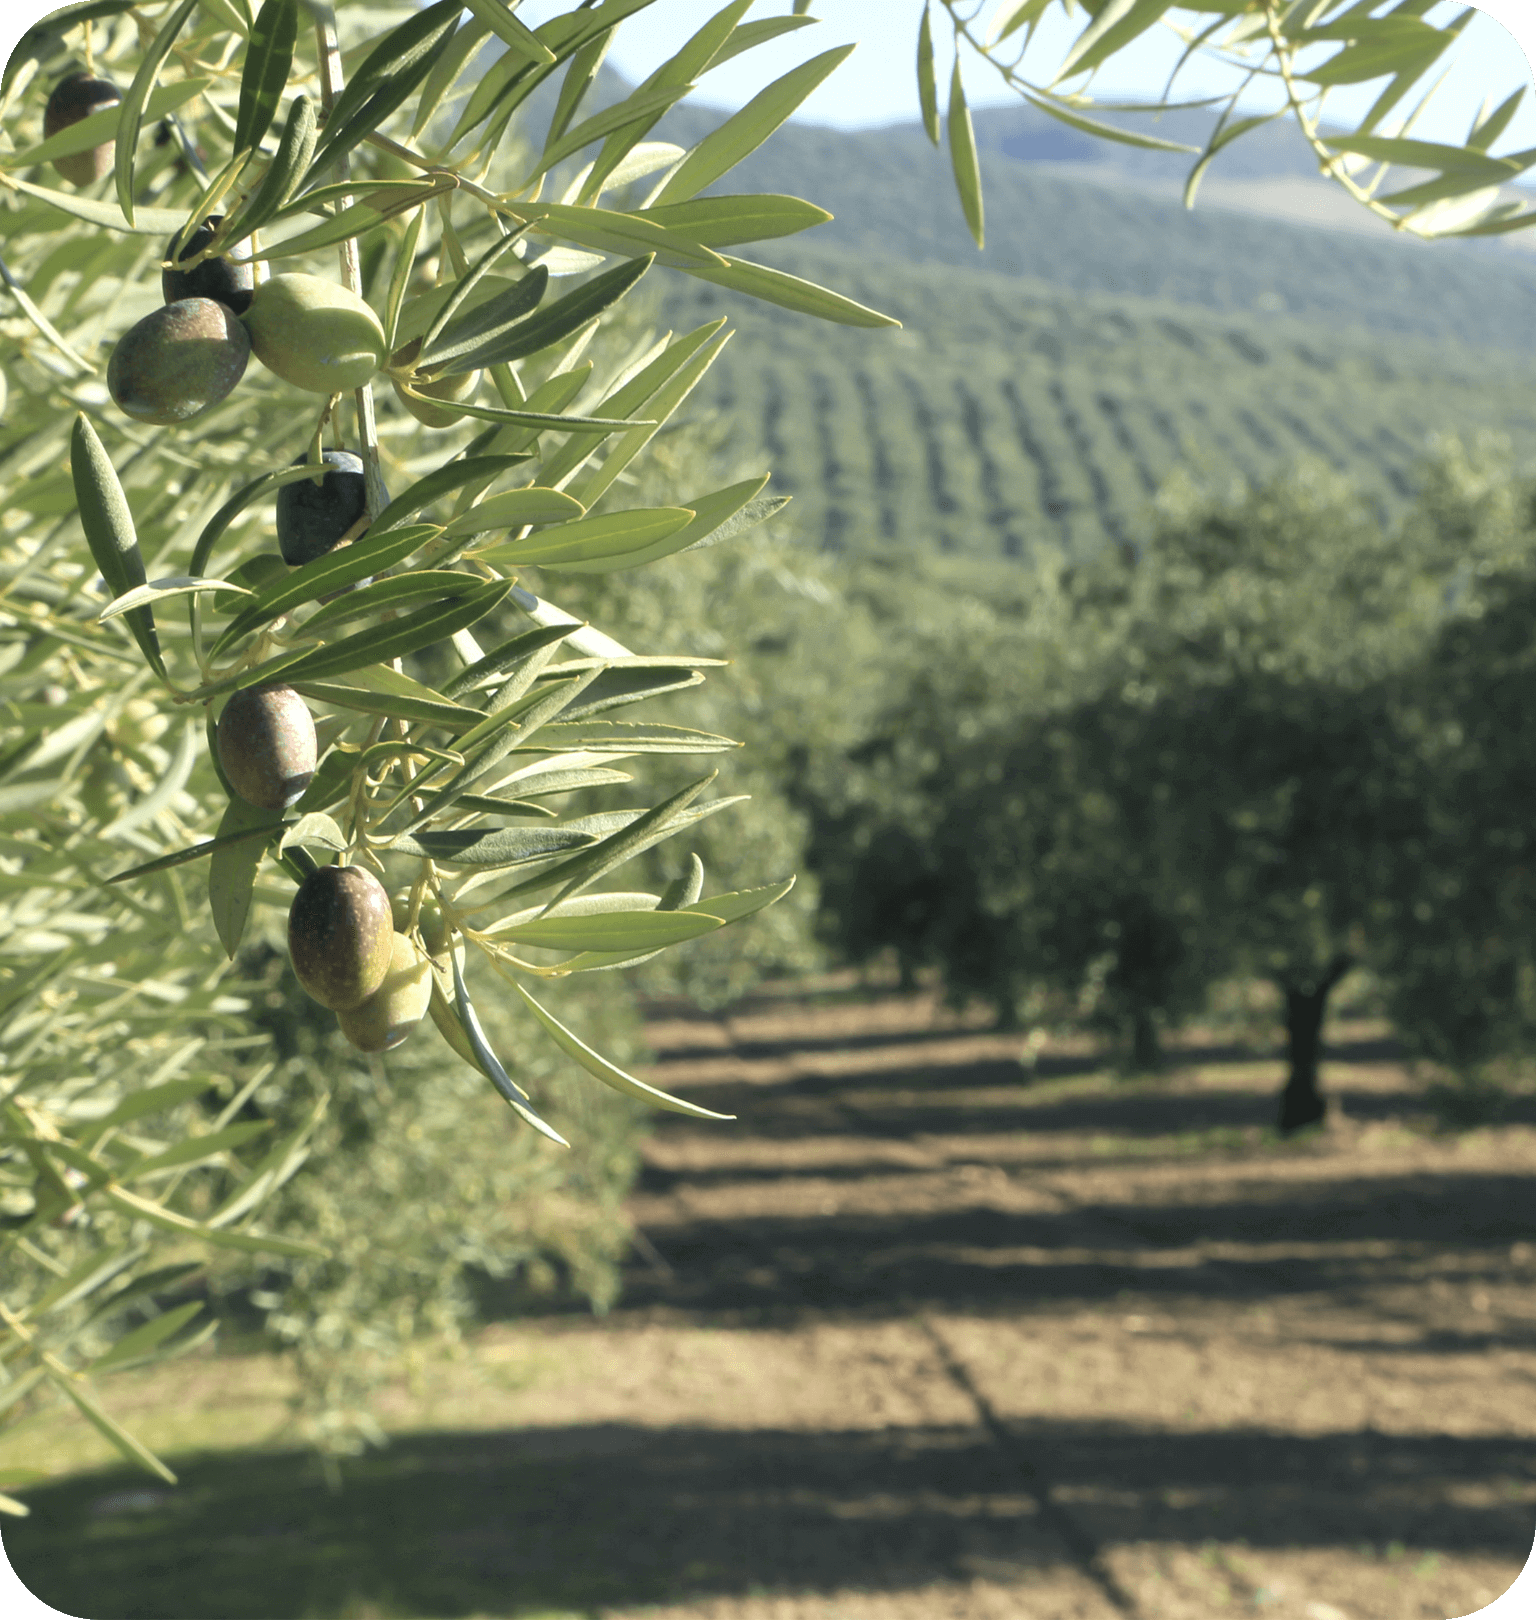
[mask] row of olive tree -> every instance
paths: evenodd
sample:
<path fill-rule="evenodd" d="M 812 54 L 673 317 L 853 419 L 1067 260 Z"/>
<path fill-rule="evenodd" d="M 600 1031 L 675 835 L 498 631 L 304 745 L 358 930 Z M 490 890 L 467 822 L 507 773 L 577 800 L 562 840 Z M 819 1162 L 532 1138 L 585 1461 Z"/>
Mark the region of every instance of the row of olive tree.
<path fill-rule="evenodd" d="M 1046 575 L 1042 590 L 1014 613 L 974 609 L 972 623 L 910 627 L 902 656 L 853 748 L 807 756 L 800 778 L 830 938 L 855 960 L 893 946 L 905 968 L 938 967 L 951 995 L 989 1000 L 1004 1021 L 1038 1020 L 1061 1008 L 1122 1033 L 1137 1067 L 1156 1066 L 1159 1030 L 1196 1012 L 1214 981 L 1239 975 L 1270 980 L 1283 995 L 1290 1062 L 1279 1122 L 1287 1130 L 1323 1117 L 1317 1062 L 1329 994 L 1353 965 L 1370 966 L 1385 985 L 1399 1027 L 1418 1053 L 1465 1073 L 1512 1049 L 1531 1028 L 1530 885 L 1525 854 L 1528 629 L 1536 556 L 1529 493 L 1489 449 L 1471 459 L 1453 444 L 1429 472 L 1418 508 L 1390 532 L 1325 467 L 1304 464 L 1260 491 L 1218 496 L 1177 479 L 1162 493 L 1154 536 L 1141 551 Z"/>

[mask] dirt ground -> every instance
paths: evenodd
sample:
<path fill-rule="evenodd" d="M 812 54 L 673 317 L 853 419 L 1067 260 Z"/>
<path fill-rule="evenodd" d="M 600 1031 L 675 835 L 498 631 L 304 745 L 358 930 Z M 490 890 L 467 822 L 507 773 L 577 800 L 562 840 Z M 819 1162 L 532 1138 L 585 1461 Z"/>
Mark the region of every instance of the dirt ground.
<path fill-rule="evenodd" d="M 739 1117 L 734 1125 L 664 1117 L 631 1208 L 640 1234 L 622 1305 L 603 1321 L 570 1315 L 492 1326 L 466 1355 L 392 1393 L 385 1415 L 395 1443 L 356 1472 L 341 1500 L 357 1520 L 314 1547 L 295 1463 L 193 1461 L 171 1499 L 124 1475 L 81 1482 L 5 1540 L 23 1578 L 78 1521 L 93 1525 L 96 1591 L 199 1537 L 203 1559 L 121 1613 L 262 1613 L 223 1596 L 217 1609 L 174 1594 L 217 1576 L 221 1592 L 291 1564 L 295 1614 L 591 1616 L 607 1620 L 1187 1620 L 1252 1613 L 1285 1620 L 1447 1620 L 1490 1604 L 1520 1573 L 1536 1530 L 1536 1246 L 1531 1207 L 1536 1108 L 1521 1100 L 1498 1127 L 1439 1134 L 1378 1030 L 1338 1028 L 1324 1074 L 1337 1114 L 1324 1132 L 1283 1144 L 1269 1131 L 1280 1065 L 1210 1043 L 1181 1046 L 1169 1076 L 1132 1084 L 1107 1077 L 1085 1052 L 1047 1051 L 1032 1075 L 1019 1065 L 1019 1041 L 943 1016 L 928 998 L 818 999 L 768 994 L 716 1018 L 681 1007 L 653 1009 L 654 1082 Z M 165 1411 L 164 1372 L 115 1386 L 114 1411 L 164 1445 L 196 1411 L 206 1364 Z M 280 1377 L 252 1357 L 245 1397 L 255 1425 L 278 1410 Z M 379 1524 L 411 1524 L 410 1557 L 380 1550 Z"/>

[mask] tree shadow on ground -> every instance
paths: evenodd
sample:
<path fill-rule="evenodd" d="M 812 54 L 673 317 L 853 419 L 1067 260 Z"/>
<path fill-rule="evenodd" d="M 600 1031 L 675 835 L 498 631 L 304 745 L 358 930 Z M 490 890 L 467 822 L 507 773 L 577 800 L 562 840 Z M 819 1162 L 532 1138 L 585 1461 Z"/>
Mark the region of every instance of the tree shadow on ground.
<path fill-rule="evenodd" d="M 348 1466 L 344 1491 L 327 1491 L 308 1455 L 270 1451 L 187 1463 L 174 1491 L 122 1470 L 81 1476 L 28 1493 L 34 1516 L 5 1525 L 4 1547 L 21 1579 L 55 1608 L 99 1620 L 283 1620 L 287 1617 L 537 1615 L 758 1592 L 899 1591 L 1006 1566 L 1017 1580 L 1070 1559 L 1042 1519 L 1028 1474 L 977 1430 L 933 1427 L 810 1433 L 771 1430 L 657 1429 L 615 1425 L 408 1436 Z M 1071 1497 L 1074 1513 L 1100 1541 L 1245 1539 L 1252 1548 L 1336 1548 L 1399 1541 L 1445 1553 L 1524 1557 L 1530 1533 L 1523 1489 L 1536 1475 L 1536 1441 L 1362 1433 L 1303 1437 L 1260 1430 L 1172 1433 L 1111 1423 L 1034 1423 L 1019 1434 L 1024 1463 Z"/>

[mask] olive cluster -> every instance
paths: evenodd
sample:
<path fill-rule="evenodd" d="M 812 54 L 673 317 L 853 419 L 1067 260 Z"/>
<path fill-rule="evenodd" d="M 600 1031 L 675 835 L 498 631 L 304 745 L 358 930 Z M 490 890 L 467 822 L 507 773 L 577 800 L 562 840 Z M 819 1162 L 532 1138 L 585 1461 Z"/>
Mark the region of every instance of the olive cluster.
<path fill-rule="evenodd" d="M 400 1043 L 427 1013 L 432 987 L 430 964 L 407 933 L 409 914 L 404 900 L 394 909 L 378 879 L 362 867 L 330 865 L 312 872 L 301 885 L 290 907 L 288 934 L 291 963 L 302 986 L 318 1003 L 336 1012 L 342 1032 L 360 1050 L 379 1053 Z M 316 728 L 303 698 L 288 685 L 271 685 L 237 691 L 224 706 L 215 732 L 218 757 L 228 784 L 241 799 L 259 808 L 284 811 L 297 802 L 313 777 L 317 756 Z M 447 944 L 435 909 L 420 919 L 424 936 L 436 930 L 435 952 Z"/>
<path fill-rule="evenodd" d="M 245 373 L 251 355 L 293 387 L 330 397 L 367 384 L 386 361 L 386 337 L 378 316 L 364 300 L 341 285 L 302 272 L 259 277 L 253 260 L 239 254 L 207 255 L 224 216 L 215 215 L 167 243 L 161 275 L 162 306 L 133 325 L 114 346 L 106 376 L 112 400 L 131 418 L 151 426 L 172 426 L 190 421 L 228 397 Z M 399 1044 L 426 1015 L 432 991 L 431 963 L 410 935 L 410 908 L 403 898 L 393 906 L 378 879 L 362 867 L 330 865 L 313 871 L 302 882 L 289 911 L 288 936 L 292 966 L 305 991 L 336 1014 L 343 1033 L 360 1051 L 381 1052 Z M 316 726 L 303 697 L 290 686 L 276 684 L 239 690 L 224 704 L 215 732 L 218 761 L 229 788 L 248 805 L 275 813 L 293 808 L 314 777 L 318 750 Z M 364 462 L 352 451 L 324 450 L 315 475 L 280 488 L 274 516 L 283 562 L 300 567 L 359 537 L 368 524 Z M 43 115 L 46 137 L 122 100 L 116 85 L 78 72 L 56 85 Z M 398 393 L 407 409 L 429 426 L 443 426 L 459 417 L 452 409 L 478 382 L 477 373 L 435 385 L 431 404 Z M 54 162 L 61 176 L 77 186 L 98 182 L 112 170 L 112 140 Z M 417 916 L 417 933 L 436 956 L 448 945 L 440 912 L 429 903 Z"/>
<path fill-rule="evenodd" d="M 313 871 L 300 886 L 290 909 L 288 932 L 291 961 L 300 983 L 316 1001 L 336 1012 L 343 1034 L 359 1050 L 378 1053 L 399 1044 L 426 1014 L 432 990 L 431 966 L 408 934 L 409 912 L 403 900 L 393 909 L 380 882 L 361 866 L 332 866 Z M 224 705 L 215 733 L 218 760 L 230 789 L 249 805 L 276 813 L 293 808 L 312 781 L 318 759 L 317 727 L 303 697 L 289 685 L 274 684 L 237 690 Z M 319 480 L 307 478 L 279 489 L 276 506 L 276 528 L 282 558 L 293 566 L 315 561 L 358 533 L 367 524 L 363 461 L 348 450 L 327 450 Z M 417 925 L 435 954 L 447 945 L 439 911 L 425 907 Z"/>
<path fill-rule="evenodd" d="M 192 420 L 227 398 L 244 375 L 251 355 L 292 386 L 324 396 L 343 394 L 369 381 L 386 360 L 386 338 L 378 316 L 362 298 L 341 285 L 300 271 L 258 279 L 254 263 L 236 254 L 199 259 L 212 242 L 223 216 L 215 216 L 167 243 L 162 280 L 163 307 L 140 319 L 115 345 L 108 367 L 108 389 L 116 405 L 139 423 L 168 427 Z M 122 100 L 113 83 L 80 71 L 59 81 L 43 112 L 46 138 Z M 77 186 L 104 179 L 113 166 L 115 142 L 109 140 L 88 151 L 55 159 L 56 172 Z"/>

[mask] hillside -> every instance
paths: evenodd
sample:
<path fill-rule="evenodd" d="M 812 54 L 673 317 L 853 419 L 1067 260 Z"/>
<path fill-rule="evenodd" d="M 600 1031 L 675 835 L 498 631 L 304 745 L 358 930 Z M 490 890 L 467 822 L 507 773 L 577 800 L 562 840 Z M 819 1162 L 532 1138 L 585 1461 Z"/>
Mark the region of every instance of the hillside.
<path fill-rule="evenodd" d="M 1536 256 L 1489 242 L 1437 242 L 1301 225 L 1207 205 L 1222 187 L 1292 187 L 1310 199 L 1319 185 L 1304 141 L 1282 122 L 1256 131 L 1221 155 L 1193 212 L 1177 195 L 1187 159 L 1092 141 L 1024 107 L 976 114 L 987 199 L 987 249 L 977 253 L 957 206 L 947 153 L 934 151 L 916 125 L 853 132 L 789 123 L 733 171 L 723 189 L 804 195 L 833 211 L 834 221 L 795 239 L 747 245 L 742 255 L 832 286 L 903 321 L 900 333 L 844 329 L 739 298 L 670 271 L 657 276 L 665 324 L 685 329 L 729 310 L 738 331 L 694 400 L 731 418 L 736 449 L 774 471 L 775 489 L 795 496 L 796 532 L 817 547 L 863 554 L 920 553 L 972 564 L 1029 557 L 1046 544 L 1079 556 L 1143 531 L 1148 499 L 1176 463 L 1193 460 L 1218 477 L 1263 478 L 1306 451 L 1351 474 L 1385 516 L 1403 507 L 1432 433 L 1505 432 L 1519 454 L 1536 456 Z M 683 106 L 666 115 L 652 136 L 692 146 L 724 115 Z M 606 70 L 587 111 L 621 99 L 630 88 Z M 1169 115 L 1162 132 L 1196 142 L 1201 114 Z"/>
<path fill-rule="evenodd" d="M 1217 474 L 1261 478 L 1305 451 L 1351 473 L 1386 514 L 1404 503 L 1429 433 L 1506 431 L 1522 454 L 1536 453 L 1536 366 L 1528 356 L 1405 337 L 1387 344 L 1368 331 L 1337 332 L 1295 317 L 1225 315 L 1172 301 L 1081 291 L 984 270 L 898 264 L 810 246 L 779 248 L 776 263 L 892 313 L 905 323 L 899 332 L 840 328 L 759 306 L 680 276 L 670 277 L 664 307 L 669 326 L 690 327 L 729 309 L 737 332 L 696 397 L 739 423 L 739 449 L 759 448 L 779 491 L 794 495 L 797 529 L 811 544 L 849 551 L 931 550 L 978 559 L 1027 557 L 1045 543 L 1079 555 L 1138 535 L 1151 493 L 1179 459 L 1201 461 Z"/>

